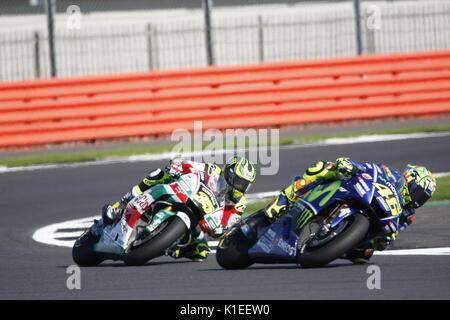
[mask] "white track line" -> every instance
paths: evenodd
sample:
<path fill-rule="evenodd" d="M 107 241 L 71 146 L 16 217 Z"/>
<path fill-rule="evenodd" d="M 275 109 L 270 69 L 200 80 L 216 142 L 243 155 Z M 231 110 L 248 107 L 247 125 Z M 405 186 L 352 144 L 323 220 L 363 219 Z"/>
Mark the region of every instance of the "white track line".
<path fill-rule="evenodd" d="M 386 255 L 384 256 L 391 255 L 450 255 L 450 247 L 442 247 L 438 248 L 428 248 L 414 249 L 392 250 L 388 250 L 379 252 L 379 251 L 375 252 L 376 255 Z"/>
<path fill-rule="evenodd" d="M 32 236 L 33 240 L 45 244 L 63 247 L 72 247 L 75 241 L 60 240 L 57 238 L 68 237 L 68 232 L 62 232 L 58 233 L 57 231 L 61 229 L 86 229 L 90 227 L 93 223 L 93 219 L 100 219 L 99 215 L 94 217 L 91 217 L 66 221 L 65 222 L 52 224 L 41 228 L 35 231 Z M 70 236 L 76 237 L 81 235 L 82 231 L 73 232 L 69 232 Z"/>
<path fill-rule="evenodd" d="M 35 241 L 49 245 L 69 248 L 73 247 L 75 240 L 61 240 L 58 238 L 67 237 L 76 237 L 81 235 L 82 231 L 56 232 L 61 229 L 86 229 L 92 224 L 94 219 L 99 219 L 99 216 L 85 218 L 67 221 L 60 223 L 56 223 L 36 230 L 32 237 Z M 400 256 L 409 255 L 450 255 L 450 247 L 444 247 L 440 248 L 428 248 L 414 249 L 390 250 L 379 252 L 375 252 L 376 255 L 402 255 Z M 209 245 L 214 249 L 218 246 L 218 240 L 213 240 L 209 241 Z M 216 251 L 212 249 L 211 253 L 215 253 Z"/>
<path fill-rule="evenodd" d="M 399 140 L 414 139 L 441 137 L 449 136 L 450 132 L 435 132 L 433 133 L 421 133 L 399 134 L 393 134 L 371 135 L 364 135 L 356 137 L 344 138 L 334 138 L 326 139 L 325 143 L 330 145 L 334 145 L 349 144 L 349 141 L 351 144 L 364 143 L 382 142 Z"/>

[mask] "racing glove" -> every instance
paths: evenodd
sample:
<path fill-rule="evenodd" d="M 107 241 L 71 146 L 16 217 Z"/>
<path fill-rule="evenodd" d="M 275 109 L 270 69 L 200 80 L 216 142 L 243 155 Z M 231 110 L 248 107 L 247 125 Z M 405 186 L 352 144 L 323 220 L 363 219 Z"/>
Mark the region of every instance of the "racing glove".
<path fill-rule="evenodd" d="M 283 190 L 276 200 L 270 203 L 265 207 L 264 212 L 267 217 L 272 220 L 273 220 L 283 215 L 283 214 L 287 209 L 290 204 L 290 202 L 288 198 Z"/>
<path fill-rule="evenodd" d="M 166 172 L 172 177 L 177 178 L 181 176 L 184 172 L 183 165 L 183 160 L 178 158 L 174 158 L 176 159 L 172 159 L 169 164 L 165 169 Z"/>
<path fill-rule="evenodd" d="M 105 205 L 102 210 L 102 219 L 105 225 L 108 225 L 113 223 L 119 219 L 122 215 L 124 211 L 126 204 L 121 201 L 122 202 L 117 202 L 112 205 Z"/>

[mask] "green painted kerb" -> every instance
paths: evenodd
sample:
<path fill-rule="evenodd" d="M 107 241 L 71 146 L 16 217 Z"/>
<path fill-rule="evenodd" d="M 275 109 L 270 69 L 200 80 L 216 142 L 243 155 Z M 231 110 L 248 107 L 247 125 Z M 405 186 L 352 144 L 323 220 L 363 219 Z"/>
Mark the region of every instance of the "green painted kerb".
<path fill-rule="evenodd" d="M 450 201 L 438 201 L 434 202 L 431 202 L 424 205 L 425 206 L 435 206 L 446 205 L 450 205 Z"/>

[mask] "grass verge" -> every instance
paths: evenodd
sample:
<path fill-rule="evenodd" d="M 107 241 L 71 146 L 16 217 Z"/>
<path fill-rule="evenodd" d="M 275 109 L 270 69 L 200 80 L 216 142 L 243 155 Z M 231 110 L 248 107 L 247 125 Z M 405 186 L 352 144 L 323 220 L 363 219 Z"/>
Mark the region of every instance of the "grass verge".
<path fill-rule="evenodd" d="M 450 176 L 446 176 L 446 177 L 437 178 L 437 184 L 436 191 L 432 198 L 433 201 L 445 201 L 450 200 Z"/>
<path fill-rule="evenodd" d="M 347 138 L 368 135 L 393 134 L 402 134 L 423 133 L 427 133 L 446 132 L 450 131 L 450 125 L 438 125 L 434 126 L 424 126 L 409 128 L 390 129 L 384 130 L 374 130 L 357 132 L 345 133 L 341 133 L 322 135 L 299 136 L 295 136 L 280 138 L 280 145 L 285 145 L 303 143 L 309 143 L 321 141 L 332 138 Z"/>

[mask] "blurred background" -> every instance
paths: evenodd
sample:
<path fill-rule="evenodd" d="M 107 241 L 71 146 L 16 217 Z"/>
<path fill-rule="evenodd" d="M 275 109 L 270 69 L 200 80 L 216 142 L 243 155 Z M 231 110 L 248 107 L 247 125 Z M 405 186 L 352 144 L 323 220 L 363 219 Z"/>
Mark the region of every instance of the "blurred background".
<path fill-rule="evenodd" d="M 263 62 L 347 56 L 360 54 L 406 52 L 444 49 L 450 47 L 450 0 L 413 1 L 409 0 L 376 1 L 362 0 L 358 1 L 230 0 L 129 0 L 1 0 L 0 5 L 0 81 L 7 81 L 50 77 L 55 76 L 68 77 L 85 75 L 143 71 L 157 69 L 175 69 L 217 65 L 231 65 Z"/>

